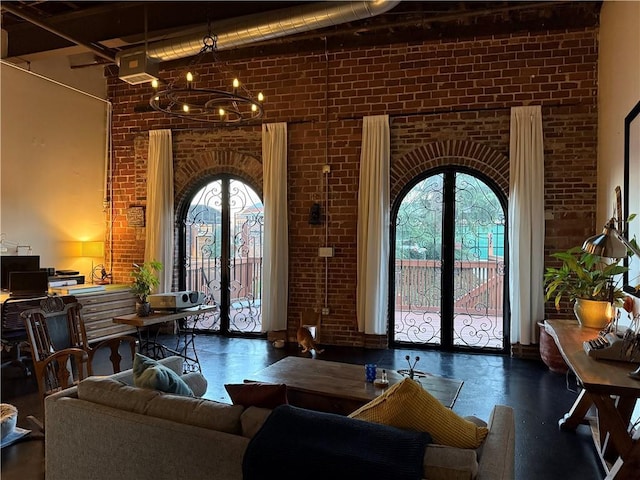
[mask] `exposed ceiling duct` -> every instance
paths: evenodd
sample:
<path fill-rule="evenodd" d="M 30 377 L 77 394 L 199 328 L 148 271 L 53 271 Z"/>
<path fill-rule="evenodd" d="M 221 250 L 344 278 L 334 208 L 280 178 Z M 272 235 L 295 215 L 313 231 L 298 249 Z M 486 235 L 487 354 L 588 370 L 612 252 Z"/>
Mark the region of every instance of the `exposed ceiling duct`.
<path fill-rule="evenodd" d="M 155 63 L 180 59 L 196 55 L 201 51 L 203 44 L 203 37 L 209 32 L 217 37 L 216 50 L 231 49 L 246 45 L 342 24 L 375 16 L 387 12 L 400 3 L 400 1 L 384 0 L 373 1 L 312 3 L 255 15 L 246 16 L 205 25 L 198 32 L 167 40 L 152 43 L 147 46 L 145 55 L 144 47 L 137 47 L 119 52 L 116 56 L 116 60 L 121 70 L 120 78 L 131 83 L 141 83 L 153 77 L 153 73 L 146 70 Z"/>

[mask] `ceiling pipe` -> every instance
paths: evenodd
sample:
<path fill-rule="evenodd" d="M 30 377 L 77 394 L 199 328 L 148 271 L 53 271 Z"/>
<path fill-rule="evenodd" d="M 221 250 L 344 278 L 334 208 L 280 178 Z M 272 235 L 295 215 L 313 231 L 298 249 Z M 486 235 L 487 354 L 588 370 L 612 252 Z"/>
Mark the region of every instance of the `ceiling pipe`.
<path fill-rule="evenodd" d="M 112 63 L 116 63 L 116 58 L 107 48 L 95 43 L 86 43 L 70 36 L 58 30 L 54 27 L 32 15 L 25 12 L 18 8 L 16 8 L 10 4 L 4 2 L 1 7 L 5 10 L 29 22 L 66 40 L 89 50 L 98 56 Z"/>
<path fill-rule="evenodd" d="M 387 12 L 399 4 L 400 0 L 376 0 L 372 1 L 344 2 L 326 2 L 309 4 L 216 22 L 203 26 L 201 32 L 157 42 L 147 45 L 146 57 L 153 62 L 161 62 L 179 59 L 197 55 L 203 47 L 203 37 L 210 32 L 217 39 L 216 50 L 226 50 L 257 42 L 261 42 L 372 17 Z M 116 61 L 120 64 L 121 57 L 143 52 L 140 47 L 121 51 L 116 54 Z"/>

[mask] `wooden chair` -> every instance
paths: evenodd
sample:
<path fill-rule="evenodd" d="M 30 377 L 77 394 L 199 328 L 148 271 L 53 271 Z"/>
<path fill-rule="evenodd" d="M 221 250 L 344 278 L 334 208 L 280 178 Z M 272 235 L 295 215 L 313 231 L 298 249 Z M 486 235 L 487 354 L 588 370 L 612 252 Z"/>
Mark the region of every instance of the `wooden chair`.
<path fill-rule="evenodd" d="M 60 297 L 52 296 L 41 300 L 39 308 L 28 309 L 21 313 L 25 326 L 31 350 L 35 376 L 42 401 L 48 395 L 76 384 L 87 376 L 94 375 L 96 357 L 103 358 L 99 353 L 108 349 L 111 371 L 100 371 L 100 374 L 118 373 L 122 370 L 122 351 L 130 351 L 130 363 L 127 368 L 132 365 L 136 350 L 137 338 L 130 336 L 121 336 L 105 340 L 92 347 L 88 344 L 86 330 L 81 313 L 82 305 L 77 302 L 65 304 Z"/>
<path fill-rule="evenodd" d="M 125 335 L 104 340 L 93 346 L 86 346 L 89 357 L 89 367 L 90 375 L 99 374 L 105 374 L 117 373 L 123 370 L 122 364 L 124 359 L 123 356 L 123 351 L 131 353 L 127 357 L 127 362 L 123 369 L 131 368 L 135 357 L 138 341 L 136 337 Z M 109 358 L 111 365 L 111 371 L 104 371 L 101 367 L 104 362 L 99 363 L 95 361 L 103 360 L 101 353 L 107 350 L 109 351 Z"/>
<path fill-rule="evenodd" d="M 87 376 L 88 372 L 88 354 L 84 347 L 86 343 L 86 336 L 79 312 L 82 305 L 76 302 L 65 304 L 61 297 L 52 296 L 44 299 L 40 302 L 40 307 L 26 310 L 21 313 L 30 346 L 34 372 L 40 396 L 43 403 L 46 396 L 74 385 Z"/>

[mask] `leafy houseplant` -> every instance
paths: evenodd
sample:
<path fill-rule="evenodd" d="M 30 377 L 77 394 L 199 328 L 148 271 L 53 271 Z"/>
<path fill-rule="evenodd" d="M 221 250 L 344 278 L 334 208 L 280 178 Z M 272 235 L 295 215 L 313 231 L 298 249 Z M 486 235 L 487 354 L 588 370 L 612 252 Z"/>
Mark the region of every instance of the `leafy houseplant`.
<path fill-rule="evenodd" d="M 563 252 L 555 253 L 551 256 L 564 262 L 560 268 L 548 267 L 544 275 L 546 300 L 554 299 L 555 309 L 559 310 L 561 301 L 564 297 L 570 301 L 577 301 L 574 311 L 582 324 L 586 326 L 579 316 L 579 310 L 584 309 L 582 300 L 601 302 L 600 308 L 604 309 L 608 308 L 608 304 L 621 305 L 625 296 L 622 289 L 615 284 L 614 277 L 623 273 L 628 270 L 626 267 L 619 265 L 617 261 L 610 263 L 603 262 L 601 257 L 584 252 L 580 247 L 575 247 Z"/>
<path fill-rule="evenodd" d="M 156 275 L 163 267 L 161 262 L 155 261 L 149 261 L 142 264 L 143 265 L 134 264 L 134 269 L 131 274 L 134 280 L 129 291 L 137 296 L 137 307 L 136 309 L 138 316 L 148 316 L 150 313 L 150 305 L 146 297 L 151 293 L 152 289 L 159 285 L 159 280 Z"/>

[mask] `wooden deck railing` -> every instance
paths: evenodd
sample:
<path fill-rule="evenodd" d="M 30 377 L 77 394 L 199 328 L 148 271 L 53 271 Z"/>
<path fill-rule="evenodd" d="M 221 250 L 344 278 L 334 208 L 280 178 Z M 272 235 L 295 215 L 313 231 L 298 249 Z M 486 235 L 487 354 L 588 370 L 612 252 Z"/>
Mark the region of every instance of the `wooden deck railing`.
<path fill-rule="evenodd" d="M 456 313 L 463 313 L 489 315 L 502 315 L 504 296 L 504 277 L 501 265 L 497 259 L 488 261 L 458 261 L 455 265 L 454 295 L 455 301 L 454 308 Z M 395 301 L 396 310 L 404 311 L 411 309 L 419 309 L 423 311 L 439 311 L 441 306 L 441 262 L 434 260 L 403 260 L 396 260 Z"/>

